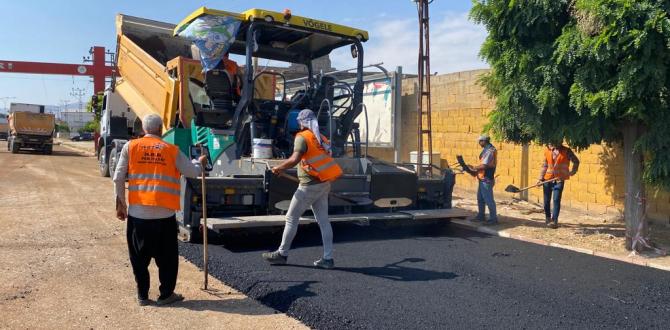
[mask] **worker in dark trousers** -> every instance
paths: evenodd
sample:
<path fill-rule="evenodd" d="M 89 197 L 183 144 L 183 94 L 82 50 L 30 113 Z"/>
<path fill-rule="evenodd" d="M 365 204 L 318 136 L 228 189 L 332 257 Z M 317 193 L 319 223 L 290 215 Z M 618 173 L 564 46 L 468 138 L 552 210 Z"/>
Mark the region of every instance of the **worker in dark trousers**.
<path fill-rule="evenodd" d="M 571 149 L 560 144 L 548 143 L 544 153 L 544 159 L 537 185 L 543 184 L 544 200 L 545 222 L 547 226 L 554 229 L 558 227 L 558 217 L 560 212 L 562 193 L 566 182 L 571 176 L 575 175 L 579 167 L 579 160 Z M 546 182 L 545 181 L 558 178 L 556 181 Z M 553 198 L 553 211 L 550 204 Z M 570 162 L 572 162 L 572 170 L 569 169 Z"/>
<path fill-rule="evenodd" d="M 142 122 L 144 137 L 130 141 L 123 146 L 113 178 L 116 195 L 116 210 L 117 218 L 123 221 L 127 218 L 127 241 L 130 259 L 137 286 L 137 296 L 139 305 L 144 306 L 152 303 L 149 299 L 150 278 L 148 270 L 149 263 L 153 257 L 158 267 L 160 284 L 160 295 L 156 301 L 156 305 L 164 305 L 183 300 L 183 296 L 174 292 L 178 271 L 178 246 L 177 237 L 178 229 L 174 211 L 180 210 L 180 176 L 197 177 L 201 172 L 201 167 L 207 161 L 204 155 L 197 161 L 191 161 L 174 145 L 162 141 L 161 136 L 163 123 L 161 117 L 152 114 L 145 117 Z M 126 179 L 128 183 L 128 203 L 126 203 L 125 188 Z"/>

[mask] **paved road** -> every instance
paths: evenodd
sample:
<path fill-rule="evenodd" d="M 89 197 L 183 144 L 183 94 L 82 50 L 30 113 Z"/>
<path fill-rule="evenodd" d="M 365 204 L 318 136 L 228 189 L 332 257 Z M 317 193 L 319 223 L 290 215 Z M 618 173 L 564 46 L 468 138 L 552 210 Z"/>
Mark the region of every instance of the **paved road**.
<path fill-rule="evenodd" d="M 479 234 L 442 225 L 421 227 L 361 227 L 349 224 L 335 226 L 337 270 L 317 270 L 309 266 L 320 253 L 318 229 L 314 227 L 302 228 L 298 234 L 297 247 L 290 256 L 288 266 L 268 266 L 260 257 L 261 252 L 274 248 L 280 239 L 279 234 L 253 235 L 231 239 L 211 248 L 211 270 L 214 276 L 266 304 L 299 319 L 309 326 L 320 329 L 349 327 L 358 328 L 667 328 L 670 323 L 670 273 L 594 257 L 559 249 Z M 199 245 L 181 244 L 182 255 L 200 265 L 201 261 Z"/>
<path fill-rule="evenodd" d="M 218 281 L 210 281 L 211 287 L 218 290 L 209 294 L 201 291 L 202 273 L 185 259 L 180 262 L 178 290 L 186 296 L 186 300 L 164 309 L 153 306 L 138 307 L 135 298 L 135 286 L 129 264 L 125 239 L 125 224 L 114 218 L 113 188 L 110 179 L 99 177 L 95 157 L 86 157 L 58 146 L 50 156 L 28 153 L 12 154 L 6 151 L 6 141 L 0 141 L 0 266 L 0 329 L 138 329 L 142 328 L 175 329 L 248 329 L 305 328 L 302 324 L 243 295 Z M 155 299 L 158 284 L 155 266 L 150 266 L 153 287 L 150 296 Z"/>

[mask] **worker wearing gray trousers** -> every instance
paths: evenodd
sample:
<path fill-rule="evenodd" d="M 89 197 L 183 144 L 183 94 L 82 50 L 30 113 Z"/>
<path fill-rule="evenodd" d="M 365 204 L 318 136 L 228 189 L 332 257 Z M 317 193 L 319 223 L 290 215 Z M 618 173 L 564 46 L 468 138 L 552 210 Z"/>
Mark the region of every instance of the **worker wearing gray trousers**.
<path fill-rule="evenodd" d="M 323 257 L 313 263 L 315 267 L 328 268 L 334 268 L 333 253 L 333 232 L 328 216 L 328 200 L 331 187 L 330 179 L 341 175 L 341 170 L 329 154 L 329 141 L 320 134 L 317 118 L 313 111 L 307 109 L 300 112 L 297 119 L 302 129 L 296 136 L 294 144 L 294 151 L 290 158 L 277 166 L 271 169 L 273 173 L 278 174 L 286 169 L 297 166 L 298 172 L 299 185 L 293 196 L 286 216 L 286 220 L 281 243 L 277 251 L 265 253 L 261 257 L 273 264 L 286 264 L 288 253 L 299 226 L 299 218 L 310 207 L 320 228 L 323 244 Z"/>

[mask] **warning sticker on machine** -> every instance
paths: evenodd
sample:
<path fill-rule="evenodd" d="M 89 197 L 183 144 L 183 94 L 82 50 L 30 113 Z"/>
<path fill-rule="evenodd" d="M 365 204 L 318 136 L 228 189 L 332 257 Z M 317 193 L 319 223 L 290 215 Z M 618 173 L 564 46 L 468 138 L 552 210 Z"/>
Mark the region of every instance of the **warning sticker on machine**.
<path fill-rule="evenodd" d="M 220 144 L 219 139 L 215 137 L 214 139 L 213 137 L 213 149 L 215 150 L 219 150 L 220 148 Z"/>

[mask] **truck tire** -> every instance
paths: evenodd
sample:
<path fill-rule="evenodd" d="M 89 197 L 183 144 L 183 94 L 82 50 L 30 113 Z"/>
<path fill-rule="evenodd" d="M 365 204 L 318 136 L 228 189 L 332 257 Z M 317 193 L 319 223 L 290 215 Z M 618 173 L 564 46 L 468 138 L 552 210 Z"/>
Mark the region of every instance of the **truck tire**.
<path fill-rule="evenodd" d="M 18 143 L 16 143 L 14 139 L 12 139 L 10 148 L 11 152 L 11 153 L 16 154 L 18 153 L 20 148 Z"/>
<path fill-rule="evenodd" d="M 109 173 L 113 173 L 115 170 L 118 159 L 118 153 L 116 147 L 113 147 L 111 151 L 110 150 L 110 155 L 108 161 L 108 171 Z"/>
<path fill-rule="evenodd" d="M 182 177 L 183 192 L 181 198 L 181 211 L 177 213 L 177 219 L 179 223 L 179 233 L 183 240 L 190 243 L 202 243 L 202 233 L 200 230 L 200 217 L 199 213 L 194 213 L 191 209 L 191 205 L 193 198 L 193 191 L 191 185 Z"/>
<path fill-rule="evenodd" d="M 99 171 L 100 175 L 103 177 L 110 177 L 109 165 L 107 161 L 104 156 L 106 152 L 106 150 L 101 149 L 98 155 Z"/>

